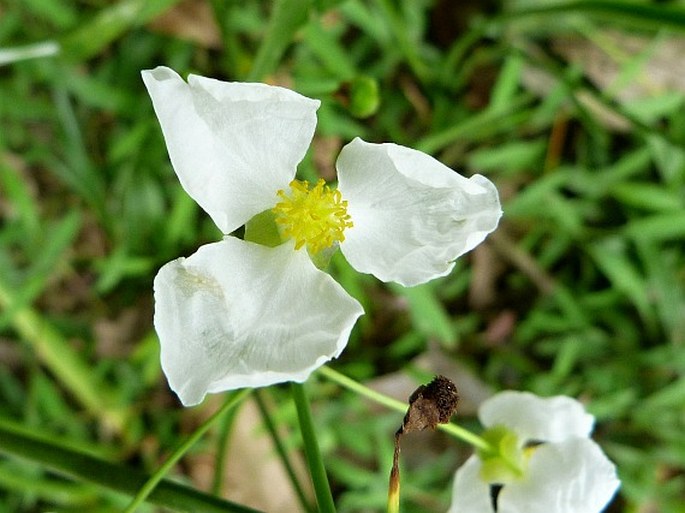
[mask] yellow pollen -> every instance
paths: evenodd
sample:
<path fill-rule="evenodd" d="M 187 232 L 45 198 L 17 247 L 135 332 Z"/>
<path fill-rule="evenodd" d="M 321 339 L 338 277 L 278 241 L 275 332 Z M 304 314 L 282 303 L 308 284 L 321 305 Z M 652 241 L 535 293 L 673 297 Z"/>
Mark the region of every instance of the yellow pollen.
<path fill-rule="evenodd" d="M 330 189 L 322 178 L 311 190 L 308 181 L 293 180 L 289 185 L 290 191 L 279 190 L 277 194 L 281 201 L 271 210 L 276 214 L 276 219 L 283 236 L 295 240 L 295 249 L 299 249 L 306 245 L 310 254 L 314 255 L 344 240 L 344 230 L 353 226 L 351 218 L 347 212 L 347 201 L 343 200 L 339 191 Z"/>

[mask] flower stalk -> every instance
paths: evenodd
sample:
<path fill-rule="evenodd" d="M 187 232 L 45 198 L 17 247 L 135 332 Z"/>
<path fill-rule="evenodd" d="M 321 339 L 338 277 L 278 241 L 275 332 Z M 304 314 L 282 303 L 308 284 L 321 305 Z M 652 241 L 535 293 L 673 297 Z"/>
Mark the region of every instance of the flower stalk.
<path fill-rule="evenodd" d="M 254 396 L 256 404 L 260 412 L 264 425 L 268 431 L 274 444 L 274 446 L 283 464 L 285 470 L 292 484 L 293 488 L 304 511 L 310 513 L 314 512 L 314 505 L 311 504 L 296 474 L 293 466 L 288 455 L 288 451 L 278 432 L 277 426 L 272 417 L 264 397 L 264 391 L 260 390 L 256 390 Z"/>
<path fill-rule="evenodd" d="M 197 428 L 193 434 L 189 437 L 180 445 L 177 448 L 167 460 L 143 485 L 123 513 L 132 513 L 143 503 L 158 484 L 171 469 L 200 438 L 221 418 L 228 412 L 238 406 L 247 396 L 252 391 L 249 389 L 244 389 L 230 396 L 223 406 Z"/>
<path fill-rule="evenodd" d="M 394 443 L 393 461 L 390 474 L 389 483 L 388 494 L 387 513 L 399 513 L 400 485 L 399 454 L 400 456 L 400 441 L 401 431 L 395 432 Z"/>
<path fill-rule="evenodd" d="M 305 455 L 309 469 L 320 513 L 335 513 L 336 511 L 330 487 L 325 468 L 316 437 L 313 420 L 309 403 L 303 385 L 299 383 L 291 383 L 291 394 L 296 407 L 304 447 Z"/>
<path fill-rule="evenodd" d="M 322 366 L 316 371 L 322 376 L 349 390 L 386 407 L 393 410 L 404 413 L 407 409 L 407 404 L 371 389 L 335 370 L 327 366 Z M 495 452 L 495 450 L 488 441 L 481 437 L 458 425 L 450 423 L 451 424 L 439 424 L 437 428 L 471 445 L 478 450 L 485 452 Z"/>

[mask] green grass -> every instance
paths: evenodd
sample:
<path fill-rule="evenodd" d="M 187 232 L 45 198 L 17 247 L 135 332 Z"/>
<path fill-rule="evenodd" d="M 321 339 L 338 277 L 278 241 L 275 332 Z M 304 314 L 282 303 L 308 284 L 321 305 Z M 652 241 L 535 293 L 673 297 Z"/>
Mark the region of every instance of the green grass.
<path fill-rule="evenodd" d="M 580 397 L 597 417 L 595 438 L 618 466 L 623 486 L 609 511 L 682 513 L 685 482 L 685 102 L 683 82 L 662 83 L 649 66 L 656 61 L 667 71 L 682 70 L 682 52 L 659 62 L 665 47 L 683 43 L 685 9 L 676 2 L 510 2 L 508 7 L 473 12 L 430 0 L 206 1 L 206 18 L 187 18 L 178 26 L 158 18 L 178 1 L 7 0 L 0 7 L 0 62 L 6 49 L 25 47 L 0 68 L 0 442 L 0 512 L 123 511 L 134 492 L 58 469 L 29 454 L 6 450 L 10 434 L 39 434 L 43 444 L 82 454 L 137 476 L 151 475 L 216 407 L 215 401 L 184 411 L 166 387 L 152 325 L 152 280 L 160 265 L 220 236 L 208 217 L 183 193 L 173 173 L 139 70 L 161 65 L 227 80 L 259 80 L 283 84 L 322 101 L 314 149 L 299 169 L 304 177 L 326 172 L 340 146 L 356 136 L 420 148 L 465 174 L 483 172 L 499 186 L 505 213 L 500 227 L 477 252 L 460 261 L 450 277 L 413 289 L 387 286 L 352 271 L 338 255 L 330 269 L 367 310 L 335 368 L 362 382 L 398 371 L 424 381 L 434 369 L 418 368 L 415 359 L 432 354 L 459 373 L 473 374 L 484 390 L 509 388 Z M 318 375 L 306 386 L 338 511 L 384 511 L 397 413 L 376 408 Z M 404 465 L 402 491 L 404 512 L 447 511 L 453 473 L 470 448 L 443 436 L 439 449 Z M 591 58 L 572 63 L 555 52 L 553 43 L 568 35 L 598 47 L 615 65 L 601 83 L 591 72 Z M 298 424 L 286 387 L 273 387 L 262 410 L 289 433 Z M 213 454 L 220 463 L 232 430 L 216 426 L 192 452 Z M 186 38 L 183 27 L 196 24 L 217 38 L 212 46 Z M 60 54 L 27 59 L 34 45 L 52 41 L 62 46 Z M 638 51 L 616 38 L 617 30 L 645 41 Z M 189 462 L 168 475 L 189 484 Z M 641 85 L 641 94 L 627 99 L 620 94 L 626 85 Z M 297 437 L 286 437 L 284 453 L 301 448 Z M 477 432 L 477 422 L 466 413 L 459 421 Z M 379 104 L 372 117 L 357 117 L 375 106 L 377 87 Z"/>

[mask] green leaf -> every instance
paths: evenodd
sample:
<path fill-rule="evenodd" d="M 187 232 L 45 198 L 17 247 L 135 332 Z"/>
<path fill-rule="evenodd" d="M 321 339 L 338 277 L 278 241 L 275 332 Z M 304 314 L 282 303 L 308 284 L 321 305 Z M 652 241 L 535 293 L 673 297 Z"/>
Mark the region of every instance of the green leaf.
<path fill-rule="evenodd" d="M 7 309 L 13 312 L 10 323 L 22 339 L 27 343 L 38 358 L 89 412 L 95 415 L 105 426 L 118 432 L 122 430 L 128 414 L 127 410 L 114 407 L 114 392 L 100 383 L 90 367 L 60 333 L 40 315 L 28 307 L 14 308 L 15 296 L 0 276 L 0 308 Z"/>
<path fill-rule="evenodd" d="M 248 81 L 260 81 L 275 70 L 279 61 L 287 48 L 291 43 L 295 34 L 307 21 L 312 0 L 276 0 L 266 33 L 258 52 L 251 70 L 247 78 Z"/>
<path fill-rule="evenodd" d="M 669 115 L 678 115 L 682 110 L 684 98 L 682 92 L 678 91 L 670 93 L 664 93 L 656 96 L 636 99 L 625 104 L 626 111 L 644 123 L 652 124 L 658 122 L 660 119 Z"/>
<path fill-rule="evenodd" d="M 64 57 L 75 60 L 84 60 L 96 55 L 109 44 L 130 29 L 144 24 L 176 4 L 180 0 L 123 0 L 101 10 L 92 20 L 66 36 L 61 41 Z"/>
<path fill-rule="evenodd" d="M 520 82 L 524 64 L 524 61 L 520 55 L 516 54 L 512 54 L 507 58 L 490 95 L 490 102 L 487 108 L 496 111 L 507 107 L 515 98 Z"/>
<path fill-rule="evenodd" d="M 625 233 L 630 236 L 639 239 L 650 240 L 656 242 L 661 242 L 673 240 L 683 240 L 685 237 L 685 213 L 681 211 L 677 212 L 648 216 L 630 221 L 625 227 Z"/>
<path fill-rule="evenodd" d="M 0 422 L 0 452 L 24 458 L 48 467 L 54 470 L 131 496 L 148 481 L 148 476 L 133 468 L 108 462 L 88 454 L 71 449 L 59 444 L 41 439 L 24 431 L 16 430 Z M 201 511 L 205 513 L 259 513 L 257 510 L 208 495 L 186 486 L 167 480 L 161 480 L 148 497 L 149 502 L 168 508 L 184 511 Z"/>
<path fill-rule="evenodd" d="M 497 172 L 501 174 L 513 174 L 521 171 L 525 171 L 532 168 L 539 167 L 544 156 L 547 145 L 547 140 L 539 140 L 506 142 L 502 144 L 484 147 L 470 153 L 468 161 L 469 168 L 479 171 L 490 171 Z"/>
<path fill-rule="evenodd" d="M 30 497 L 52 503 L 79 509 L 92 506 L 96 499 L 96 495 L 92 486 L 76 483 L 65 482 L 63 479 L 37 474 L 33 468 L 26 469 L 26 464 L 19 465 L 13 461 L 3 461 L 0 465 L 0 481 L 2 489 L 11 491 L 19 494 L 25 498 Z"/>
<path fill-rule="evenodd" d="M 24 0 L 25 6 L 36 18 L 48 21 L 61 29 L 64 29 L 74 25 L 77 21 L 78 8 L 72 2 L 61 0 Z"/>
<path fill-rule="evenodd" d="M 95 285 L 95 290 L 101 294 L 105 294 L 115 288 L 123 279 L 128 277 L 149 276 L 154 268 L 155 262 L 152 258 L 132 255 L 132 250 L 128 247 L 126 243 L 121 243 L 109 254 L 103 258 L 94 262 L 94 266 L 100 275 Z"/>
<path fill-rule="evenodd" d="M 647 293 L 649 289 L 643 277 L 639 274 L 626 254 L 625 244 L 617 238 L 608 240 L 601 244 L 597 243 L 589 247 L 589 251 L 598 266 L 615 288 L 627 295 L 645 320 L 651 319 L 653 312 Z"/>
<path fill-rule="evenodd" d="M 316 20 L 307 26 L 305 32 L 305 41 L 308 47 L 314 55 L 318 58 L 331 74 L 341 81 L 350 81 L 357 73 L 356 69 L 348 54 L 340 43 L 336 39 L 331 31 L 325 30 L 320 20 Z"/>
<path fill-rule="evenodd" d="M 436 295 L 433 287 L 430 283 L 413 287 L 404 287 L 394 284 L 390 285 L 397 294 L 404 296 L 408 300 L 412 324 L 421 333 L 428 337 L 434 337 L 449 347 L 457 343 L 456 333 L 452 326 L 450 317 L 442 303 Z"/>
<path fill-rule="evenodd" d="M 651 151 L 654 161 L 664 180 L 668 183 L 680 184 L 682 179 L 682 171 L 685 166 L 685 151 L 682 146 L 672 143 L 661 136 L 657 133 L 647 136 L 647 145 Z"/>
<path fill-rule="evenodd" d="M 31 193 L 29 188 L 21 176 L 19 170 L 13 167 L 8 160 L 0 161 L 0 185 L 9 204 L 9 212 L 4 215 L 6 222 L 11 222 L 16 220 L 21 226 L 24 233 L 29 239 L 33 238 L 40 233 L 40 219 L 38 206 Z"/>
<path fill-rule="evenodd" d="M 52 223 L 44 229 L 43 241 L 21 286 L 16 290 L 11 303 L 0 316 L 0 329 L 5 326 L 18 310 L 28 306 L 43 292 L 50 279 L 55 279 L 64 253 L 72 244 L 80 229 L 81 219 L 79 211 L 72 211 L 58 222 Z"/>
<path fill-rule="evenodd" d="M 581 13 L 595 17 L 599 20 L 631 26 L 637 25 L 647 28 L 664 30 L 668 28 L 685 31 L 685 10 L 679 7 L 670 7 L 654 4 L 616 1 L 612 0 L 582 0 L 549 4 L 545 2 L 538 4 L 544 6 L 512 11 L 507 14 L 506 18 L 532 17 L 549 17 L 551 21 L 557 19 L 560 14 Z"/>
<path fill-rule="evenodd" d="M 416 144 L 417 149 L 429 153 L 435 153 L 457 140 L 463 143 L 477 141 L 507 131 L 520 124 L 522 120 L 530 118 L 530 111 L 528 107 L 532 99 L 526 95 L 520 95 L 508 105 L 496 110 L 486 109 L 449 126 L 443 130 L 434 132 L 421 140 Z"/>
<path fill-rule="evenodd" d="M 612 188 L 611 193 L 617 200 L 627 205 L 637 208 L 655 212 L 664 212 L 681 210 L 685 207 L 685 203 L 682 196 L 672 192 L 664 186 L 648 182 L 626 182 L 618 184 Z"/>

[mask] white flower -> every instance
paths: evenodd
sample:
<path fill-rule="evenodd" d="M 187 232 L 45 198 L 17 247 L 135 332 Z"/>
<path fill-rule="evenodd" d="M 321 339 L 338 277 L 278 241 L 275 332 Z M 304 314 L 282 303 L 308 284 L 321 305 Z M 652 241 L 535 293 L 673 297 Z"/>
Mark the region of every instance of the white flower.
<path fill-rule="evenodd" d="M 586 412 L 582 404 L 571 398 L 563 396 L 541 398 L 530 393 L 507 391 L 498 394 L 484 402 L 479 409 L 479 419 L 485 427 L 515 434 L 517 448 L 522 456 L 520 474 L 515 470 L 509 478 L 501 479 L 488 475 L 493 468 L 482 455 L 472 455 L 456 472 L 450 513 L 598 513 L 607 505 L 620 485 L 614 465 L 604 454 L 599 446 L 589 438 L 595 418 Z"/>
<path fill-rule="evenodd" d="M 341 354 L 355 321 L 363 312 L 362 306 L 310 260 L 322 260 L 338 247 L 356 270 L 405 285 L 415 285 L 449 273 L 457 257 L 475 247 L 497 226 L 501 211 L 495 186 L 481 175 L 465 179 L 424 153 L 392 144 L 370 144 L 356 138 L 342 150 L 338 160 L 339 188 L 333 191 L 321 181 L 313 187 L 294 179 L 298 163 L 302 160 L 313 136 L 319 102 L 280 87 L 248 83 L 229 83 L 190 74 L 187 83 L 170 68 L 161 67 L 141 72 L 162 128 L 172 165 L 184 189 L 210 216 L 225 236 L 222 241 L 205 245 L 189 258 L 179 258 L 163 266 L 155 279 L 155 326 L 160 339 L 162 366 L 170 385 L 186 406 L 199 403 L 206 393 L 250 386 L 255 387 L 288 381 L 303 381 L 322 363 Z M 245 240 L 228 235 L 246 225 Z"/>

